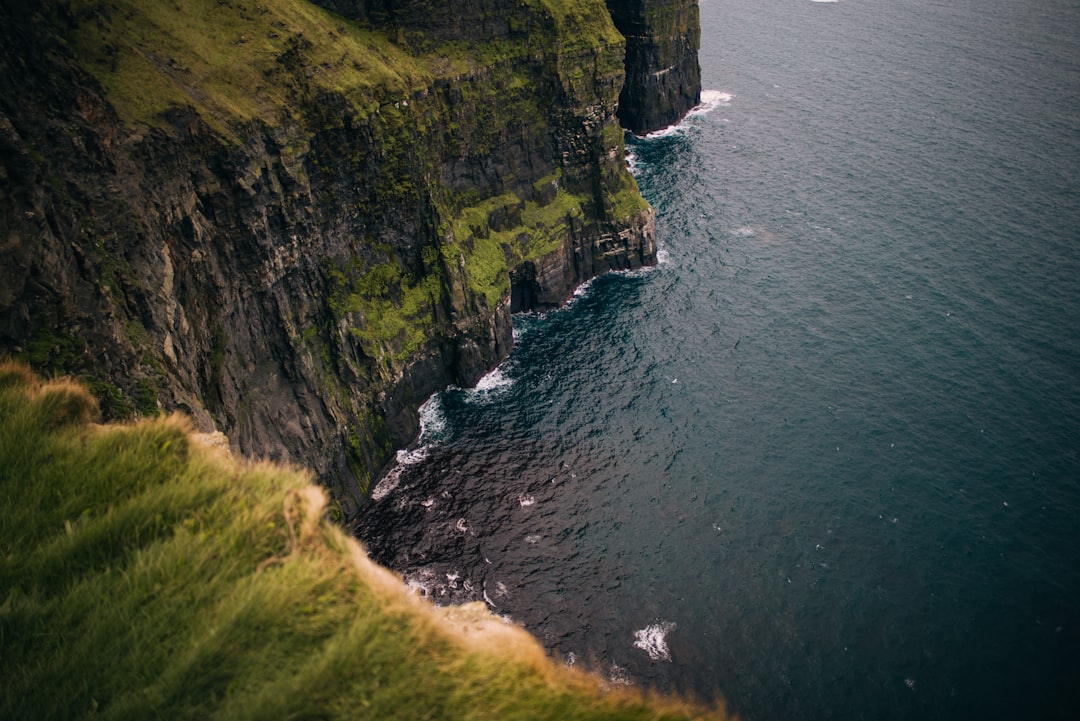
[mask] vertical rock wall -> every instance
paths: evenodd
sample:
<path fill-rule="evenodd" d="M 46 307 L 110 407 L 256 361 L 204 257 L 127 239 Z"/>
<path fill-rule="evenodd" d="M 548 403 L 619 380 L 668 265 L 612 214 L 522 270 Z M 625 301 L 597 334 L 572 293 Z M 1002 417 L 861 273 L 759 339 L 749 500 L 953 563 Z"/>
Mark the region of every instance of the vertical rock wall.
<path fill-rule="evenodd" d="M 429 394 L 450 383 L 470 384 L 505 356 L 512 342 L 510 311 L 560 304 L 579 282 L 609 269 L 638 267 L 655 259 L 653 216 L 625 168 L 616 108 L 624 74 L 624 45 L 601 1 L 559 2 L 480 0 L 452 6 L 446 3 L 324 2 L 355 15 L 355 22 L 293 0 L 265 0 L 257 5 L 215 0 L 144 4 L 138 0 L 11 1 L 0 8 L 0 354 L 24 358 L 45 373 L 72 373 L 91 384 L 111 418 L 183 409 L 205 430 L 222 430 L 240 453 L 311 466 L 348 512 L 389 458 L 417 432 L 417 407 Z"/>
<path fill-rule="evenodd" d="M 618 116 L 623 126 L 634 133 L 643 134 L 675 123 L 700 101 L 701 79 L 697 53 L 700 46 L 700 21 L 697 0 L 606 0 L 615 25 L 626 38 L 626 80 L 620 96 Z"/>

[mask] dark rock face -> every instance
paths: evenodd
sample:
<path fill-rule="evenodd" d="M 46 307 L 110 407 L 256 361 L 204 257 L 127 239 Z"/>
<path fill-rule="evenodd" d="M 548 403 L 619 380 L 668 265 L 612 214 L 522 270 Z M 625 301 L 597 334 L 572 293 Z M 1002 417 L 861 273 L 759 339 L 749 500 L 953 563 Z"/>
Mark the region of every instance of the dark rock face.
<path fill-rule="evenodd" d="M 582 282 L 599 273 L 655 261 L 654 218 L 624 166 L 622 135 L 615 116 L 625 49 L 600 0 L 582 0 L 571 16 L 555 17 L 541 4 L 486 0 L 456 5 L 424 32 L 424 3 L 323 2 L 360 20 L 366 29 L 326 14 L 321 26 L 293 27 L 276 0 L 266 0 L 256 15 L 240 3 L 218 3 L 213 23 L 236 23 L 245 33 L 262 32 L 276 53 L 256 56 L 261 87 L 250 91 L 260 113 L 233 111 L 237 84 L 214 97 L 215 74 L 201 70 L 197 58 L 122 34 L 146 12 L 172 13 L 172 7 L 121 0 L 73 6 L 12 0 L 0 10 L 0 354 L 26 358 L 41 372 L 75 374 L 95 389 L 107 418 L 183 410 L 204 430 L 222 430 L 238 452 L 310 466 L 349 513 L 394 452 L 415 437 L 422 400 L 448 383 L 470 385 L 510 352 L 512 311 L 557 306 Z M 362 57 L 318 55 L 317 31 L 358 42 Z M 466 30 L 487 37 L 482 60 L 460 55 L 459 46 L 439 43 Z M 376 75 L 367 68 L 382 58 L 413 68 Z M 158 81 L 173 94 L 152 108 Z"/>
<path fill-rule="evenodd" d="M 456 2 L 433 0 L 314 0 L 319 4 L 352 20 L 390 30 L 396 39 L 405 42 L 410 38 L 421 44 L 433 40 L 476 41 L 494 37 L 512 37 L 523 32 L 524 27 L 536 18 L 536 9 L 525 2 L 514 3 L 503 0 L 467 0 Z"/>
<path fill-rule="evenodd" d="M 606 0 L 615 25 L 626 38 L 626 81 L 620 96 L 618 116 L 623 126 L 634 133 L 643 134 L 675 123 L 700 101 L 701 84 L 698 51 L 700 44 L 700 21 L 697 0 Z"/>

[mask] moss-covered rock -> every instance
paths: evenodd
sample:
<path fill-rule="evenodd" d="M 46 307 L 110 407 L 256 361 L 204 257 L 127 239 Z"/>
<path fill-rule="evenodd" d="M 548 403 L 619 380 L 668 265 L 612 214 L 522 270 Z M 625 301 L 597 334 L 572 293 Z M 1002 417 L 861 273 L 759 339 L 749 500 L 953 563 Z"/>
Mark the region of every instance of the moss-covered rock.
<path fill-rule="evenodd" d="M 76 374 L 102 391 L 105 412 L 119 416 L 182 409 L 204 430 L 222 430 L 243 454 L 308 464 L 350 511 L 393 452 L 416 434 L 418 404 L 448 383 L 470 384 L 506 355 L 512 343 L 510 310 L 557 305 L 581 282 L 599 272 L 653 262 L 652 214 L 626 170 L 616 111 L 624 77 L 624 44 L 601 0 L 478 0 L 474 2 L 326 2 L 351 18 L 303 0 L 176 0 L 150 3 L 137 0 L 10 0 L 0 13 L 0 349 L 52 372 Z"/>

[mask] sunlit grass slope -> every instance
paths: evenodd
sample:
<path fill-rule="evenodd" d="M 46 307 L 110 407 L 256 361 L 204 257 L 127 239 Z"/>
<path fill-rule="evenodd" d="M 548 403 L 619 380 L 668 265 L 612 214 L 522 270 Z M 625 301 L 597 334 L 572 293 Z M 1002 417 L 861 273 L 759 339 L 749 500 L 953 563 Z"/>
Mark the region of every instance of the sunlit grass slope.
<path fill-rule="evenodd" d="M 395 576 L 369 561 L 357 543 L 323 518 L 324 496 L 305 473 L 272 465 L 242 463 L 203 443 L 180 416 L 161 417 L 125 427 L 91 424 L 97 406 L 85 389 L 69 381 L 41 382 L 21 365 L 0 364 L 0 719 L 148 718 L 465 719 L 675 719 L 722 716 L 628 690 L 606 691 L 598 680 L 551 663 L 528 634 L 489 615 L 481 605 L 441 611 L 408 594 Z"/>

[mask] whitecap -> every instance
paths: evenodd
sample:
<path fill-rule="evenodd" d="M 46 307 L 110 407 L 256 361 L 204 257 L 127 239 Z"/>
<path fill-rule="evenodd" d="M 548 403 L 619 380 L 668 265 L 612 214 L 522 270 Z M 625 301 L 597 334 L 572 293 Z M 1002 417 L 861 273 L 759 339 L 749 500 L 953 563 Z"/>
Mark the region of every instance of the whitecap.
<path fill-rule="evenodd" d="M 684 133 L 693 118 L 707 114 L 721 107 L 728 107 L 735 96 L 731 93 L 717 90 L 702 90 L 699 104 L 689 110 L 681 121 L 674 124 L 646 134 L 639 137 L 649 140 L 653 140 Z"/>
<path fill-rule="evenodd" d="M 685 127 L 681 122 L 676 124 L 664 127 L 658 130 L 647 133 L 640 137 L 647 140 L 656 140 L 685 132 Z"/>
<path fill-rule="evenodd" d="M 482 377 L 476 384 L 473 389 L 477 393 L 488 393 L 506 388 L 513 384 L 513 379 L 504 372 L 502 364 Z"/>
<path fill-rule="evenodd" d="M 426 458 L 428 452 L 426 447 L 421 446 L 410 450 L 398 450 L 395 457 L 395 465 L 386 472 L 371 492 L 371 498 L 376 501 L 380 501 L 397 488 L 401 481 L 402 475 L 406 467 L 420 463 Z"/>
<path fill-rule="evenodd" d="M 431 597 L 435 586 L 436 576 L 430 569 L 418 569 L 405 575 L 403 580 L 406 587 L 410 592 L 423 597 Z"/>
<path fill-rule="evenodd" d="M 703 90 L 701 93 L 701 102 L 687 113 L 687 117 L 692 117 L 706 114 L 720 107 L 728 107 L 735 96 L 731 93 L 714 90 Z"/>
<path fill-rule="evenodd" d="M 530 544 L 534 544 L 538 543 L 541 539 L 541 535 L 531 534 L 530 535 L 526 535 L 524 539 L 526 543 Z"/>
<path fill-rule="evenodd" d="M 670 263 L 670 254 L 667 249 L 662 248 L 657 250 L 656 259 L 658 265 L 665 265 Z"/>
<path fill-rule="evenodd" d="M 447 422 L 442 403 L 441 394 L 433 394 L 418 408 L 420 426 L 419 441 L 420 445 L 427 445 L 437 440 L 445 431 Z"/>
<path fill-rule="evenodd" d="M 537 502 L 534 496 L 523 493 L 518 495 L 518 500 L 521 507 L 528 507 L 533 505 Z"/>
<path fill-rule="evenodd" d="M 635 639 L 634 646 L 646 652 L 653 661 L 671 661 L 670 654 L 666 641 L 666 634 L 676 627 L 673 622 L 660 622 L 634 632 Z"/>
<path fill-rule="evenodd" d="M 594 279 L 589 279 L 584 282 L 574 289 L 571 299 L 569 299 L 566 305 L 572 303 L 575 299 L 579 299 L 585 297 L 591 289 Z"/>
<path fill-rule="evenodd" d="M 658 262 L 657 265 L 645 265 L 634 269 L 624 270 L 618 270 L 610 271 L 611 274 L 632 278 L 638 278 L 643 277 L 656 271 L 659 264 Z"/>
<path fill-rule="evenodd" d="M 468 524 L 464 518 L 459 518 L 453 529 L 458 532 L 463 534 L 468 532 Z"/>

